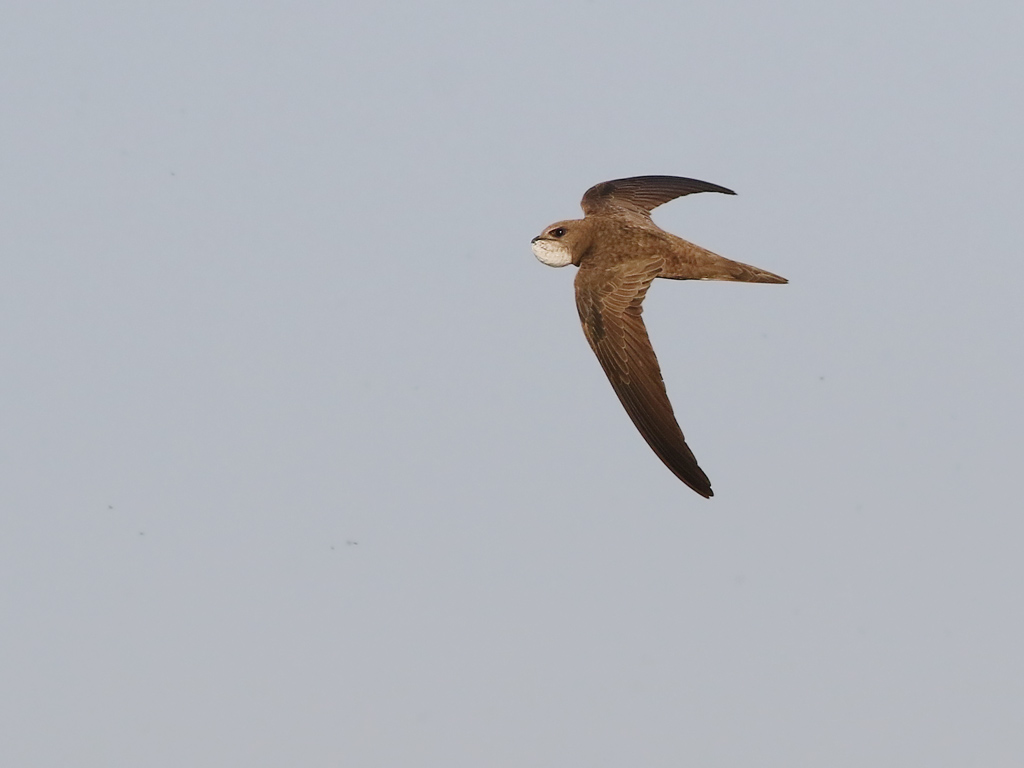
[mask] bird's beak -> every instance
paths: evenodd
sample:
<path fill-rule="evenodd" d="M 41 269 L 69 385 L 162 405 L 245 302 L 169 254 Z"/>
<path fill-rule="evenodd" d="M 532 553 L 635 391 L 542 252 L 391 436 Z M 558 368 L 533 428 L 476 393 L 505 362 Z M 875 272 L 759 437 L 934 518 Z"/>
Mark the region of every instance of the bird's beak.
<path fill-rule="evenodd" d="M 531 244 L 534 243 L 535 243 L 539 240 L 542 239 L 542 236 L 537 236 L 531 240 Z"/>

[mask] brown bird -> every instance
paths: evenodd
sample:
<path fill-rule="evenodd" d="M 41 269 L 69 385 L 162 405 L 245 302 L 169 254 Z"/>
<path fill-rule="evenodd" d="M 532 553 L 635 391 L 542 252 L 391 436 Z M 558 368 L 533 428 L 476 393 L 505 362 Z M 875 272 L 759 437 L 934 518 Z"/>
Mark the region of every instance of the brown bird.
<path fill-rule="evenodd" d="M 699 192 L 736 193 L 724 187 L 689 178 L 651 175 L 608 181 L 591 187 L 580 202 L 586 218 L 556 222 L 531 242 L 534 254 L 543 263 L 557 268 L 573 264 L 579 268 L 575 281 L 576 302 L 584 333 L 627 413 L 648 444 L 671 471 L 689 487 L 707 499 L 714 494 L 709 480 L 698 464 L 676 420 L 664 384 L 660 368 L 641 316 L 643 300 L 654 278 L 786 283 L 787 279 L 752 266 L 727 259 L 660 229 L 650 218 L 651 209 L 678 197 Z"/>

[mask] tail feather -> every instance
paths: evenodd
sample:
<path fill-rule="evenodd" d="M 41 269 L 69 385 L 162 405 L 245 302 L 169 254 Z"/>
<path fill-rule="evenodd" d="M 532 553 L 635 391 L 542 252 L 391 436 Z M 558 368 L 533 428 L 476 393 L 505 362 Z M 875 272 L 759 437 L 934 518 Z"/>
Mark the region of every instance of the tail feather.
<path fill-rule="evenodd" d="M 788 280 L 778 275 L 756 267 L 728 259 L 687 241 L 674 237 L 672 252 L 665 255 L 663 268 L 657 277 L 671 279 L 715 280 L 743 282 L 785 284 Z"/>
<path fill-rule="evenodd" d="M 742 282 L 783 284 L 788 283 L 787 279 L 762 269 L 750 265 L 723 259 L 726 274 L 722 276 L 715 275 L 702 278 L 713 280 L 726 280 Z"/>

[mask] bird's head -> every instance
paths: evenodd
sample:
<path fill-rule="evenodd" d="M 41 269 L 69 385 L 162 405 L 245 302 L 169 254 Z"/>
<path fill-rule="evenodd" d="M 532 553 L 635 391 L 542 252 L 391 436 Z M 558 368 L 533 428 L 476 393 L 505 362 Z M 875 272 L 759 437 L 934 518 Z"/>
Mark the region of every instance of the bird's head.
<path fill-rule="evenodd" d="M 554 267 L 562 267 L 572 264 L 578 264 L 579 255 L 584 252 L 587 238 L 587 230 L 583 220 L 570 220 L 557 222 L 548 226 L 543 232 L 532 240 L 532 249 L 534 254 L 542 263 Z"/>

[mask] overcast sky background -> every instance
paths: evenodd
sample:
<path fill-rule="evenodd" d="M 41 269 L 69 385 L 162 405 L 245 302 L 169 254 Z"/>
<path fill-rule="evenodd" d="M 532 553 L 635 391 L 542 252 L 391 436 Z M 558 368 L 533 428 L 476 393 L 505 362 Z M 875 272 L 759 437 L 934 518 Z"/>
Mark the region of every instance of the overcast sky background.
<path fill-rule="evenodd" d="M 559 766 L 1019 766 L 1024 758 L 1024 505 L 1021 500 L 1024 285 L 1024 5 L 1018 2 L 521 2 L 501 5 L 451 0 L 427 3 L 5 3 L 0 16 L 0 762 L 5 766 Z M 719 253 L 789 277 L 786 286 L 658 281 L 644 313 L 682 427 L 717 493 L 707 502 L 678 482 L 636 434 L 586 344 L 573 306 L 573 269 L 550 270 L 532 257 L 529 240 L 554 220 L 578 217 L 583 190 L 601 180 L 648 173 L 692 176 L 736 189 L 739 196 L 689 196 L 655 211 L 658 224 Z"/>

